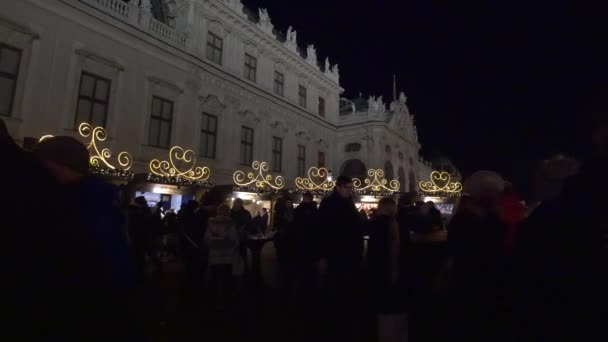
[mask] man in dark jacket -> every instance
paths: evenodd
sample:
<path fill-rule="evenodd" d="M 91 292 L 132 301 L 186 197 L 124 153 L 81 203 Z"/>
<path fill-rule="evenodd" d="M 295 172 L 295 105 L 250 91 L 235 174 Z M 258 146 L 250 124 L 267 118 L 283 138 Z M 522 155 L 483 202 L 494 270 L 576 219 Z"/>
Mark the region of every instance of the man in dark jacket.
<path fill-rule="evenodd" d="M 318 214 L 317 203 L 313 201 L 313 196 L 309 191 L 303 195 L 303 200 L 294 211 L 294 218 L 296 229 L 294 237 L 296 241 L 297 251 L 297 264 L 299 277 L 303 288 L 307 291 L 311 290 L 314 284 L 315 274 L 314 256 L 313 254 L 315 242 L 318 233 L 316 229 L 318 222 Z"/>
<path fill-rule="evenodd" d="M 321 230 L 318 235 L 319 243 L 318 255 L 320 259 L 319 268 L 322 273 L 326 271 L 330 280 L 334 285 L 330 295 L 334 303 L 333 308 L 338 330 L 338 337 L 343 340 L 356 337 L 358 333 L 352 326 L 357 326 L 356 320 L 360 312 L 361 302 L 357 297 L 358 293 L 358 287 L 361 283 L 360 270 L 363 248 L 362 220 L 351 197 L 353 190 L 353 182 L 349 177 L 341 176 L 337 180 L 333 193 L 322 201 L 319 210 L 319 219 Z"/>
<path fill-rule="evenodd" d="M 239 234 L 240 239 L 239 248 L 239 255 L 243 258 L 245 270 L 245 274 L 249 272 L 248 266 L 247 255 L 247 247 L 246 240 L 247 230 L 252 220 L 252 217 L 250 212 L 244 208 L 244 203 L 242 199 L 236 198 L 233 203 L 230 216 L 235 223 L 237 231 Z"/>

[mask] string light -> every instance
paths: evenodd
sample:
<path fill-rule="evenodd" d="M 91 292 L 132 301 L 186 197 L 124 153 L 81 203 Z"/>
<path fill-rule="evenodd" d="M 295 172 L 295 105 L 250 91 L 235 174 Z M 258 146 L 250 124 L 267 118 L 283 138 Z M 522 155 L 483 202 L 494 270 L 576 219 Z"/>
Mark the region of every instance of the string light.
<path fill-rule="evenodd" d="M 312 167 L 308 169 L 308 178 L 298 177 L 295 180 L 295 184 L 298 189 L 310 191 L 329 191 L 335 186 L 335 182 L 333 182 L 330 178 L 328 170 L 324 168 Z M 317 184 L 314 179 L 319 179 L 322 181 Z"/>
<path fill-rule="evenodd" d="M 233 175 L 233 180 L 236 185 L 243 187 L 247 187 L 253 185 L 257 188 L 264 188 L 268 187 L 272 189 L 279 190 L 284 187 L 284 179 L 281 175 L 277 176 L 273 179 L 272 175 L 268 174 L 263 174 L 269 170 L 268 164 L 265 162 L 253 161 L 252 166 L 253 170 L 258 172 L 257 173 L 251 172 L 246 173 L 240 170 L 236 171 Z"/>
<path fill-rule="evenodd" d="M 193 186 L 210 188 L 215 186 L 215 183 L 206 179 L 205 180 L 199 179 L 192 179 L 179 176 L 166 176 L 147 173 L 146 178 L 147 182 L 180 186 Z"/>
<path fill-rule="evenodd" d="M 94 127 L 88 123 L 83 122 L 79 126 L 78 130 L 80 135 L 85 138 L 90 138 L 90 140 L 86 145 L 86 146 L 90 153 L 90 164 L 95 167 L 100 167 L 102 166 L 113 170 L 117 168 L 107 160 L 111 157 L 111 153 L 108 148 L 104 148 L 100 151 L 97 145 L 97 142 L 104 142 L 107 138 L 107 131 L 102 127 Z M 132 158 L 130 154 L 126 152 L 121 152 L 117 159 L 118 163 L 123 170 L 128 171 L 132 165 Z"/>
<path fill-rule="evenodd" d="M 360 179 L 355 178 L 353 181 L 353 185 L 357 193 L 362 193 L 366 191 L 370 191 L 377 193 L 381 192 L 385 192 L 391 194 L 398 191 L 400 187 L 400 183 L 396 180 L 391 180 L 390 182 L 383 178 L 384 176 L 384 171 L 381 169 L 369 169 L 367 173 L 370 178 L 364 179 L 363 185 Z"/>
<path fill-rule="evenodd" d="M 449 173 L 445 172 L 433 171 L 430 175 L 430 181 L 419 181 L 419 187 L 423 192 L 432 193 L 437 193 L 439 192 L 449 194 L 460 194 L 463 188 L 462 184 L 459 182 L 451 182 L 451 177 Z"/>
<path fill-rule="evenodd" d="M 210 175 L 210 169 L 207 167 L 196 166 L 196 157 L 194 151 L 190 150 L 186 150 L 179 146 L 173 146 L 169 152 L 169 160 L 163 160 L 153 159 L 149 164 L 149 168 L 152 173 L 159 176 L 168 177 L 183 178 L 192 181 L 206 181 Z M 178 167 L 178 163 L 187 165 L 187 169 L 183 170 Z"/>

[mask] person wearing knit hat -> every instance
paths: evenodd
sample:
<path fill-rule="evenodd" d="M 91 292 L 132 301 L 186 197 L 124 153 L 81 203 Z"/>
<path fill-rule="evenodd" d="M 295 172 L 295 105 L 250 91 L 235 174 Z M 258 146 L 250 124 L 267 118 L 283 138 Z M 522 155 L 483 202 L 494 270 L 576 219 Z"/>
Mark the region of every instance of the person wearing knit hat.
<path fill-rule="evenodd" d="M 86 147 L 80 142 L 74 138 L 67 136 L 56 136 L 44 140 L 37 144 L 33 152 L 47 167 L 57 179 L 60 182 L 65 184 L 77 182 L 88 174 L 89 164 L 89 153 Z"/>

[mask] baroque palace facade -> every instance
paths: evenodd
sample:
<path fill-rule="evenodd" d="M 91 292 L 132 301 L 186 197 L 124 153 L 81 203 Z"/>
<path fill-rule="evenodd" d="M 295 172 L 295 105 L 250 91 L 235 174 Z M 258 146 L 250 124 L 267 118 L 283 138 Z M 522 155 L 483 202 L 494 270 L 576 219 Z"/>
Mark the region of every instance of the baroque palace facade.
<path fill-rule="evenodd" d="M 368 168 L 383 169 L 387 178 L 400 180 L 402 191 L 416 190 L 419 177 L 419 145 L 415 126 L 403 93 L 388 106 L 379 98 L 349 100 L 341 98 L 338 65 L 327 59 L 320 62 L 313 44 L 304 49 L 298 45 L 296 29 L 289 27 L 284 34 L 273 26 L 268 12 L 262 8 L 253 14 L 236 0 L 0 0 L 0 116 L 6 123 L 12 136 L 20 143 L 48 134 L 78 136 L 77 127 L 82 122 L 106 128 L 108 139 L 103 143 L 113 151 L 128 151 L 133 157 L 133 173 L 146 172 L 152 159 L 165 159 L 170 148 L 175 145 L 194 151 L 198 164 L 210 167 L 212 180 L 217 184 L 231 184 L 235 170 L 247 170 L 255 160 L 268 162 L 271 174 L 283 176 L 288 187 L 311 166 L 324 166 L 333 173 L 364 177 Z"/>

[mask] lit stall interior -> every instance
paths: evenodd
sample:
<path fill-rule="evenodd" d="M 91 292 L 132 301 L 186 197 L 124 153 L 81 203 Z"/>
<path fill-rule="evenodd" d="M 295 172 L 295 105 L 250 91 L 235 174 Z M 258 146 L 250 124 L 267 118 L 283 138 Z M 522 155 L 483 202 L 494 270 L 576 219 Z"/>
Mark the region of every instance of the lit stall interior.
<path fill-rule="evenodd" d="M 235 191 L 229 199 L 229 204 L 232 208 L 232 204 L 235 199 L 238 198 L 242 199 L 244 204 L 244 208 L 250 212 L 252 216 L 256 216 L 259 213 L 261 216 L 263 213 L 263 208 L 267 209 L 269 213 L 271 212 L 272 204 L 271 200 L 264 198 L 257 193 L 243 192 Z"/>
<path fill-rule="evenodd" d="M 370 210 L 374 210 L 378 208 L 378 204 L 381 198 L 380 197 L 372 196 L 361 196 L 355 201 L 355 205 L 358 211 L 359 210 L 364 209 L 368 216 L 368 218 L 371 214 Z"/>
<path fill-rule="evenodd" d="M 151 188 L 150 191 L 136 191 L 136 197 L 143 196 L 146 200 L 149 207 L 154 207 L 161 203 L 164 211 L 174 211 L 176 214 L 180 209 L 182 204 L 195 199 L 195 195 L 189 189 L 185 189 L 172 185 L 167 185 L 151 184 Z"/>

